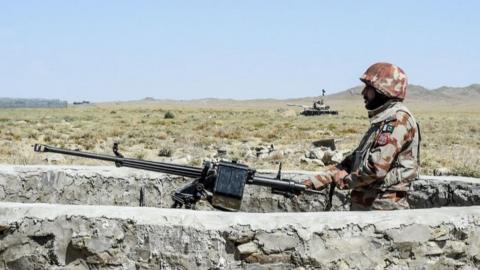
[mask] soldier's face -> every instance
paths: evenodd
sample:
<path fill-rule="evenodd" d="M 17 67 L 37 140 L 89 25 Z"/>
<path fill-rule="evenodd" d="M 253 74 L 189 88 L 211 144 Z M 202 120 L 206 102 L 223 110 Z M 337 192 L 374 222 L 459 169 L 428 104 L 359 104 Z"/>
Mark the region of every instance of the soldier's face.
<path fill-rule="evenodd" d="M 375 98 L 376 92 L 374 88 L 368 85 L 366 85 L 364 89 L 363 88 L 362 93 L 364 100 L 365 105 L 367 109 L 370 108 L 369 104 L 371 104 Z"/>

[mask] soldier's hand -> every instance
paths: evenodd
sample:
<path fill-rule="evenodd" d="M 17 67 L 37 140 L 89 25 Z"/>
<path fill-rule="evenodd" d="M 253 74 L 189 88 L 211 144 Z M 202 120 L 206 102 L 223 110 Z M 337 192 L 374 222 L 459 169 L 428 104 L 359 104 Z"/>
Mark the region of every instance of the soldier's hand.
<path fill-rule="evenodd" d="M 340 189 L 345 189 L 347 188 L 347 184 L 344 180 L 345 178 L 348 174 L 348 172 L 344 170 L 337 170 L 334 175 L 333 177 L 336 184 Z"/>
<path fill-rule="evenodd" d="M 303 183 L 306 187 L 308 189 L 314 189 L 314 187 L 313 182 L 309 179 L 307 179 L 303 181 Z"/>
<path fill-rule="evenodd" d="M 306 180 L 304 180 L 304 184 L 308 187 L 307 188 L 318 190 L 322 190 L 328 186 L 328 184 L 332 183 L 334 179 L 333 179 L 332 175 L 328 173 L 323 173 L 325 174 L 320 174 Z"/>

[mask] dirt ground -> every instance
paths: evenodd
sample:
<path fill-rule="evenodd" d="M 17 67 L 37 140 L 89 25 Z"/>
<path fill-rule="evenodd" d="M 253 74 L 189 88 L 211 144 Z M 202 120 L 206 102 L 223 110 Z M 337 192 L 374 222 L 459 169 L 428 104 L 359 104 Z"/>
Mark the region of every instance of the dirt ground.
<path fill-rule="evenodd" d="M 105 154 L 113 154 L 111 148 L 114 142 L 119 142 L 121 151 L 125 156 L 147 160 L 170 161 L 199 165 L 206 159 L 224 158 L 237 160 L 259 169 L 275 169 L 281 161 L 284 169 L 323 170 L 320 165 L 301 163 L 301 159 L 316 140 L 334 138 L 339 152 L 346 153 L 354 148 L 369 125 L 367 115 L 361 100 L 355 101 L 334 100 L 328 104 L 339 112 L 339 116 L 327 116 L 307 117 L 299 115 L 301 109 L 285 105 L 293 101 L 269 100 L 235 101 L 211 99 L 192 101 L 148 101 L 107 103 L 57 109 L 0 109 L 0 163 L 13 164 L 73 164 L 84 165 L 105 164 L 104 162 L 50 154 L 33 153 L 33 144 L 38 143 Z M 421 155 L 422 174 L 431 174 L 435 168 L 445 167 L 457 175 L 480 177 L 480 108 L 474 104 L 450 104 L 428 101 L 419 101 L 407 104 L 421 125 L 422 132 Z M 274 152 L 265 157 L 256 157 L 255 149 L 273 147 Z M 294 100 L 293 103 L 309 105 L 306 100 Z M 219 151 L 227 152 L 225 156 L 218 157 Z"/>

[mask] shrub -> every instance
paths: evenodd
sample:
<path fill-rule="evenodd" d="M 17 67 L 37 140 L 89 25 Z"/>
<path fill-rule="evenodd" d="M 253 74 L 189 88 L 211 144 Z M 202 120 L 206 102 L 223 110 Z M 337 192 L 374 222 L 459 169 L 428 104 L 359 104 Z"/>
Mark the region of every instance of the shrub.
<path fill-rule="evenodd" d="M 158 156 L 165 157 L 171 157 L 173 154 L 173 149 L 169 147 L 162 147 L 159 151 Z"/>
<path fill-rule="evenodd" d="M 175 116 L 171 111 L 167 111 L 164 116 L 165 119 L 171 119 L 175 118 Z"/>

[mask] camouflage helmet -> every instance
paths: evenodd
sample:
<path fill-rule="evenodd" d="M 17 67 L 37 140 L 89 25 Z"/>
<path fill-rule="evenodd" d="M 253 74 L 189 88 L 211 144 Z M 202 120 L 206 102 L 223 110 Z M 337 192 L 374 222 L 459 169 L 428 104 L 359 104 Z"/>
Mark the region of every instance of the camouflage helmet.
<path fill-rule="evenodd" d="M 375 63 L 368 68 L 361 77 L 360 80 L 366 84 L 372 86 L 379 92 L 383 94 L 388 97 L 403 100 L 406 95 L 407 81 L 407 77 L 402 69 L 392 64 L 388 63 Z"/>

